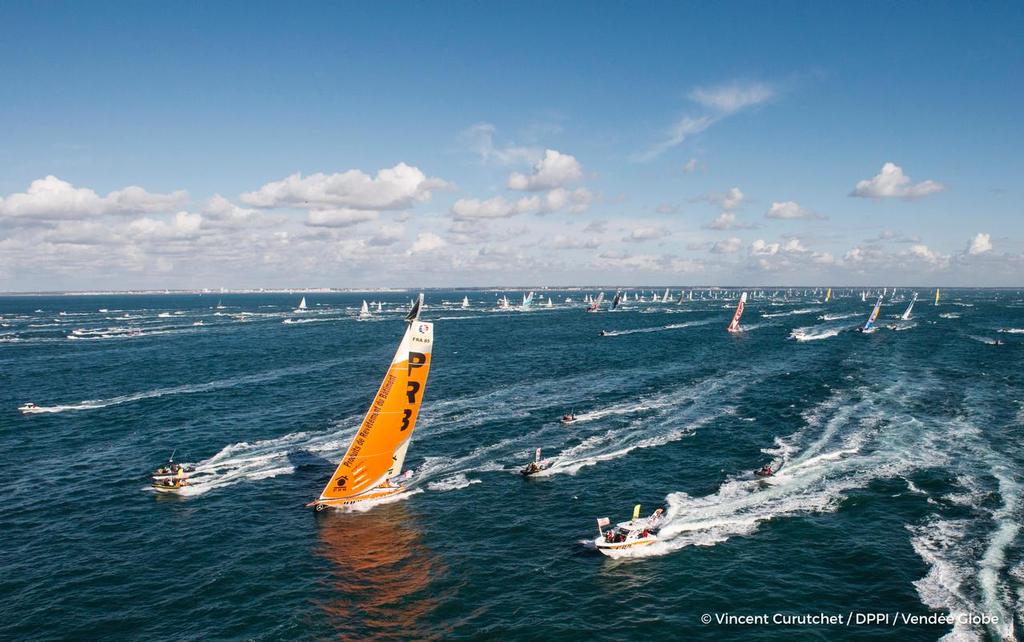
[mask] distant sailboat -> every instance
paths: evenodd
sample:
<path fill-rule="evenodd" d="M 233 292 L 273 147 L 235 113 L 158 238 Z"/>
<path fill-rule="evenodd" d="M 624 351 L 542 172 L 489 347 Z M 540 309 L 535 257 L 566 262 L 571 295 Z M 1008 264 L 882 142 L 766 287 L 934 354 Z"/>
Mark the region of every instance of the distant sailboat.
<path fill-rule="evenodd" d="M 747 293 L 743 291 L 733 317 L 732 320 L 727 329 L 730 333 L 736 333 L 741 331 L 740 324 L 740 320 L 744 310 L 747 299 Z"/>
<path fill-rule="evenodd" d="M 831 292 L 832 294 L 831 288 L 828 288 L 826 292 L 825 300 L 825 303 L 828 303 L 831 299 Z"/>
<path fill-rule="evenodd" d="M 499 300 L 499 308 L 505 310 L 510 309 L 510 303 L 508 300 L 507 296 L 503 295 L 502 299 Z"/>
<path fill-rule="evenodd" d="M 400 483 L 410 475 L 402 475 L 402 469 L 421 405 L 429 370 L 433 336 L 433 324 L 418 319 L 423 302 L 421 293 L 406 319 L 407 329 L 382 383 L 346 453 L 319 498 L 308 505 L 319 511 L 329 507 L 342 507 L 395 496 L 407 490 Z"/>
<path fill-rule="evenodd" d="M 534 294 L 531 290 L 528 294 L 524 294 L 523 297 L 522 304 L 520 309 L 523 311 L 529 310 L 532 305 Z"/>
<path fill-rule="evenodd" d="M 884 294 L 880 294 L 872 311 L 869 317 L 862 327 L 857 330 L 863 333 L 874 333 L 877 329 L 875 322 L 879 314 L 881 305 L 883 300 Z"/>
<path fill-rule="evenodd" d="M 915 292 L 910 303 L 905 311 L 901 316 L 901 320 L 905 321 L 910 319 L 912 310 L 914 304 L 917 300 L 918 294 Z"/>
<path fill-rule="evenodd" d="M 461 306 L 464 309 L 468 309 L 470 305 L 469 303 L 468 296 L 464 296 Z"/>
<path fill-rule="evenodd" d="M 363 299 L 360 311 L 358 315 L 359 318 L 369 318 L 371 315 L 367 302 Z"/>
<path fill-rule="evenodd" d="M 295 312 L 302 312 L 307 310 L 307 306 L 305 297 L 302 297 L 297 307 L 294 311 Z"/>
<path fill-rule="evenodd" d="M 862 289 L 861 296 L 861 300 L 862 302 L 866 302 L 866 291 L 863 291 Z"/>
<path fill-rule="evenodd" d="M 939 288 L 936 288 L 934 302 L 934 306 L 938 306 L 940 302 L 940 292 Z"/>
<path fill-rule="evenodd" d="M 599 311 L 604 299 L 604 294 L 602 291 L 593 301 L 588 308 L 586 312 L 597 312 Z"/>
<path fill-rule="evenodd" d="M 382 302 L 378 301 L 376 305 L 376 309 L 378 313 L 381 313 L 382 311 Z"/>
<path fill-rule="evenodd" d="M 551 298 L 549 296 L 547 299 L 546 306 L 547 308 L 551 308 L 553 307 L 553 303 Z"/>
<path fill-rule="evenodd" d="M 669 289 L 666 289 L 664 293 L 662 298 L 662 302 L 667 303 L 669 302 L 670 297 L 670 293 Z"/>
<path fill-rule="evenodd" d="M 611 303 L 610 310 L 615 310 L 619 305 L 621 301 L 621 291 L 617 291 Z"/>

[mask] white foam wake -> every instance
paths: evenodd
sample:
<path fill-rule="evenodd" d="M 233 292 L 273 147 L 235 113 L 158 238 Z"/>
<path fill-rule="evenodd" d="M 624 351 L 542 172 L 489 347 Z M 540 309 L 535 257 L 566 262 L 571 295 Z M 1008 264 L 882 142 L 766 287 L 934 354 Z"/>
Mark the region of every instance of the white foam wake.
<path fill-rule="evenodd" d="M 280 378 L 325 369 L 334 365 L 338 362 L 331 361 L 284 368 L 255 374 L 197 384 L 190 384 L 161 388 L 104 399 L 80 401 L 76 403 L 48 406 L 40 406 L 32 410 L 33 413 L 58 413 L 76 411 L 92 410 L 170 395 L 191 394 L 266 382 Z"/>

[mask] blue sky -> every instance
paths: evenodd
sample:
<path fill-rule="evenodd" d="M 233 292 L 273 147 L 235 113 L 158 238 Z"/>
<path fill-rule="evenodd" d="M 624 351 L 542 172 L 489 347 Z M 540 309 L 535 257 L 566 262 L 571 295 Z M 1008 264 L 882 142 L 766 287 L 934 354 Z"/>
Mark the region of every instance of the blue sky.
<path fill-rule="evenodd" d="M 0 290 L 145 287 L 382 286 L 627 283 L 631 284 L 1020 285 L 1024 267 L 1024 221 L 1021 211 L 1024 6 L 1019 3 L 723 3 L 689 6 L 679 3 L 394 3 L 389 5 L 230 3 L 0 3 L 0 81 Z"/>

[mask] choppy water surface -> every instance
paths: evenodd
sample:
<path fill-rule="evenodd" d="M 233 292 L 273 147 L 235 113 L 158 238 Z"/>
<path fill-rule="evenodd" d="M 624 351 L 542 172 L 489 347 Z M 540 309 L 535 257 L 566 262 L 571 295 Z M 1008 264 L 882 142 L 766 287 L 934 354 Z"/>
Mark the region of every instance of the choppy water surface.
<path fill-rule="evenodd" d="M 408 499 L 357 513 L 314 514 L 302 505 L 318 494 L 359 423 L 399 339 L 408 293 L 376 295 L 385 310 L 370 322 L 355 319 L 363 295 L 307 295 L 310 311 L 295 314 L 296 295 L 0 297 L 0 533 L 0 638 L 190 639 L 470 638 L 735 639 L 798 633 L 824 638 L 1001 639 L 1020 633 L 1024 607 L 1024 465 L 1024 297 L 1013 291 L 949 291 L 939 308 L 920 300 L 910 321 L 897 320 L 907 303 L 887 303 L 872 336 L 851 332 L 872 306 L 851 296 L 823 303 L 818 296 L 749 301 L 742 334 L 726 334 L 732 302 L 629 303 L 615 313 L 587 314 L 575 303 L 523 312 L 495 310 L 495 292 L 428 292 L 425 318 L 436 321 L 433 366 L 419 426 L 406 463 L 417 471 Z M 996 616 L 1000 624 L 783 628 L 702 625 L 702 613 L 842 613 L 852 611 Z M 635 502 L 668 509 L 661 542 L 627 559 L 608 560 L 585 544 L 596 534 L 595 517 L 627 518 Z M 199 467 L 195 485 L 181 497 L 147 491 L 146 473 L 172 452 Z M 516 472 L 538 446 L 555 464 L 536 479 L 523 480 Z M 773 459 L 785 462 L 776 478 L 757 482 L 749 471 Z M 22 417 L 16 407 L 32 400 L 46 412 Z M 566 428 L 556 418 L 574 408 L 580 420 Z M 470 310 L 454 305 L 468 294 Z"/>

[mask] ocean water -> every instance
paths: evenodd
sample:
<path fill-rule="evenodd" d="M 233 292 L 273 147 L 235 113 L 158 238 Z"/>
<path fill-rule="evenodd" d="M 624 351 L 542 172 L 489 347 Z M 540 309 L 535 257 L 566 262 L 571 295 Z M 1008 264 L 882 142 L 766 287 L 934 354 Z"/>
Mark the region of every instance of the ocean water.
<path fill-rule="evenodd" d="M 401 335 L 410 293 L 307 295 L 310 311 L 296 315 L 297 295 L 23 296 L 0 298 L 0 639 L 272 640 L 339 639 L 798 639 L 1001 640 L 1020 635 L 1024 608 L 1024 296 L 1014 291 L 950 290 L 938 308 L 921 299 L 910 322 L 897 321 L 907 302 L 885 304 L 877 334 L 851 332 L 872 306 L 851 296 L 824 303 L 814 296 L 748 302 L 742 334 L 725 333 L 733 302 L 709 300 L 672 304 L 630 302 L 620 312 L 585 314 L 578 293 L 551 292 L 557 306 L 524 312 L 495 310 L 496 292 L 427 291 L 424 318 L 436 322 L 432 369 L 407 466 L 416 471 L 406 499 L 360 512 L 313 512 L 302 505 L 317 496 L 358 426 Z M 635 503 L 668 511 L 660 542 L 627 559 L 608 559 L 590 547 L 598 517 L 627 520 Z M 704 625 L 702 614 L 878 614 L 955 615 L 957 624 Z M 201 470 L 184 496 L 158 495 L 147 488 L 147 473 L 172 453 Z M 525 481 L 517 472 L 538 446 L 555 464 L 543 474 Z M 369 322 L 354 318 L 363 297 L 383 301 L 384 312 Z M 776 478 L 758 482 L 749 471 L 773 459 L 785 462 Z M 23 416 L 16 408 L 32 400 L 48 412 Z M 556 419 L 572 408 L 580 421 L 564 427 Z"/>

